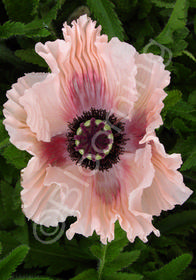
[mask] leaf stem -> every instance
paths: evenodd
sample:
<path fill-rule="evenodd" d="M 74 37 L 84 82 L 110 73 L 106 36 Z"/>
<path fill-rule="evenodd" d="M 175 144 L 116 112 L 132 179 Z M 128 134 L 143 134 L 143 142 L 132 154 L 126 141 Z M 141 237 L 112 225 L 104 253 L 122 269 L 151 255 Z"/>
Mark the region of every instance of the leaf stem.
<path fill-rule="evenodd" d="M 98 280 L 101 280 L 102 278 L 103 269 L 105 264 L 105 258 L 107 249 L 107 245 L 104 245 L 103 254 L 101 261 L 100 259 L 100 264 L 98 272 Z"/>

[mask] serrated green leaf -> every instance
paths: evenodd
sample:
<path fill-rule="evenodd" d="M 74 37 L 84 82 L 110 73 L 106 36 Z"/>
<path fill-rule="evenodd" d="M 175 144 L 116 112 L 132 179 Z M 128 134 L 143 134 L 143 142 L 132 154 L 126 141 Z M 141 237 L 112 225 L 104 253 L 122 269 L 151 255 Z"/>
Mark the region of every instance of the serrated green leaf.
<path fill-rule="evenodd" d="M 192 256 L 189 254 L 184 254 L 174 259 L 170 262 L 158 270 L 151 272 L 145 273 L 147 277 L 147 279 L 152 280 L 172 280 L 177 279 L 177 278 L 187 267 L 190 263 L 192 259 Z"/>
<path fill-rule="evenodd" d="M 112 241 L 111 243 L 107 245 L 107 249 L 105 259 L 105 263 L 110 262 L 116 258 L 120 253 L 123 249 L 128 243 L 129 242 L 127 238 L 122 238 L 124 239 L 116 240 Z"/>
<path fill-rule="evenodd" d="M 196 121 L 196 116 L 194 115 L 195 111 L 194 107 L 190 104 L 183 101 L 179 101 L 172 109 L 172 113 L 176 114 L 175 115 L 187 120 L 194 121 Z"/>
<path fill-rule="evenodd" d="M 190 152 L 192 153 L 190 155 L 183 164 L 182 168 L 181 166 L 181 171 L 189 170 L 190 169 L 195 166 L 196 166 L 196 149 Z"/>
<path fill-rule="evenodd" d="M 3 124 L 3 120 L 0 120 L 0 152 L 1 154 L 1 150 L 7 146 L 8 144 L 9 146 L 9 138 L 6 130 L 5 129 L 4 125 Z"/>
<path fill-rule="evenodd" d="M 187 126 L 183 120 L 179 118 L 175 118 L 172 123 L 172 127 L 173 127 L 176 132 L 177 130 L 177 133 L 182 135 L 186 132 L 187 132 L 191 131 L 190 127 Z"/>
<path fill-rule="evenodd" d="M 194 226 L 192 225 L 196 224 L 196 210 L 187 210 L 189 211 L 184 211 L 180 213 L 177 213 L 170 215 L 167 217 L 161 220 L 156 227 L 159 228 L 159 229 L 162 234 L 169 233 L 173 231 L 178 229 L 179 230 L 182 228 Z"/>
<path fill-rule="evenodd" d="M 14 65 L 15 68 L 24 67 L 24 63 L 14 55 L 13 51 L 12 51 L 2 43 L 0 43 L 0 58 L 1 62 L 11 63 L 9 64 Z"/>
<path fill-rule="evenodd" d="M 27 24 L 25 24 L 21 22 L 14 22 L 8 21 L 4 23 L 4 24 L 0 26 L 0 38 L 4 39 L 8 39 L 10 37 L 18 35 L 24 35 L 31 38 L 32 37 L 46 37 L 50 35 L 50 32 L 47 30 L 45 25 L 42 20 L 35 20 Z"/>
<path fill-rule="evenodd" d="M 110 40 L 113 37 L 118 37 L 122 42 L 124 39 L 124 31 L 121 23 L 114 9 L 114 5 L 111 1 L 107 0 L 87 0 L 87 4 L 90 9 L 90 10 L 101 25 L 105 34 L 107 34 Z"/>
<path fill-rule="evenodd" d="M 111 274 L 106 276 L 104 279 L 105 280 L 142 280 L 143 278 L 143 276 L 138 274 L 134 274 L 124 273 L 118 272 L 120 273 L 111 273 Z"/>
<path fill-rule="evenodd" d="M 27 22 L 32 19 L 32 16 L 36 14 L 37 9 L 39 2 L 39 0 L 27 0 L 29 1 L 23 0 L 19 0 L 21 1 L 15 0 L 3 0 L 4 5 L 7 13 L 10 19 L 14 21 L 18 21 Z"/>
<path fill-rule="evenodd" d="M 112 261 L 110 262 L 105 264 L 104 270 L 103 274 L 109 274 L 116 271 L 120 271 L 122 269 L 127 267 L 137 260 L 140 255 L 140 251 L 138 250 L 133 250 L 135 251 L 128 252 L 124 252 L 122 253 L 116 258 Z"/>
<path fill-rule="evenodd" d="M 17 266 L 20 265 L 26 256 L 29 250 L 28 246 L 24 245 L 21 245 L 15 249 L 6 257 L 2 260 L 0 262 L 0 278 L 1 280 L 5 280 L 9 279 L 9 278 L 13 272 L 15 272 Z"/>
<path fill-rule="evenodd" d="M 43 9 L 43 19 L 46 25 L 48 25 L 52 22 L 51 21 L 56 19 L 57 17 L 58 12 L 61 8 L 65 1 L 66 0 L 57 0 L 55 1 L 56 3 L 52 8 L 48 9 L 48 4 L 44 5 L 45 11 Z"/>
<path fill-rule="evenodd" d="M 167 96 L 164 100 L 164 107 L 162 111 L 162 113 L 163 119 L 166 115 L 168 110 L 172 107 L 181 99 L 182 93 L 178 90 L 170 90 L 172 91 L 167 91 Z"/>
<path fill-rule="evenodd" d="M 7 231 L 5 230 L 0 230 L 0 239 L 2 243 L 3 247 L 3 255 L 5 255 L 18 246 L 26 244 L 27 246 L 28 244 L 28 229 L 27 224 L 23 224 L 25 225 L 22 227 L 17 227 L 16 229 Z"/>
<path fill-rule="evenodd" d="M 47 68 L 48 66 L 44 60 L 36 53 L 34 49 L 27 49 L 23 50 L 19 50 L 15 51 L 15 55 L 21 59 L 22 60 L 28 63 L 30 63 L 38 65 L 41 67 L 43 67 Z"/>
<path fill-rule="evenodd" d="M 72 280 L 84 280 L 88 279 L 89 280 L 94 280 L 98 279 L 97 271 L 94 269 L 91 269 L 84 271 L 73 278 L 69 279 Z"/>
<path fill-rule="evenodd" d="M 0 212 L 0 228 L 3 229 L 9 228 L 15 226 L 15 225 L 24 226 L 25 223 L 24 216 L 21 210 L 21 205 L 20 192 L 18 187 L 13 188 L 11 184 L 7 182 L 2 180 L 0 183 L 0 201 L 1 205 Z"/>
<path fill-rule="evenodd" d="M 168 8 L 166 9 L 174 8 L 175 4 L 175 1 L 168 2 L 161 0 L 152 0 L 150 1 L 158 7 L 161 8 Z"/>
<path fill-rule="evenodd" d="M 4 148 L 4 149 L 2 153 L 7 162 L 13 165 L 18 169 L 22 169 L 22 168 L 26 167 L 27 164 L 30 158 L 30 156 L 27 152 L 19 150 L 14 146 L 11 144 Z"/>
<path fill-rule="evenodd" d="M 174 8 L 170 17 L 166 25 L 160 34 L 157 36 L 155 40 L 159 42 L 161 44 L 168 44 L 173 43 L 173 33 L 177 30 L 184 28 L 186 24 L 187 15 L 188 5 L 187 0 L 177 0 L 175 4 Z"/>
<path fill-rule="evenodd" d="M 39 266 L 40 267 L 48 267 L 47 271 L 50 275 L 54 275 L 64 271 L 72 269 L 80 265 L 80 266 L 90 260 L 93 259 L 88 252 L 88 256 L 85 251 L 81 251 L 81 249 L 75 240 L 68 241 L 62 246 L 57 242 L 58 238 L 58 233 L 62 230 L 63 232 L 63 228 L 60 224 L 57 232 L 56 232 L 56 228 L 45 228 L 41 227 L 42 229 L 42 234 L 38 225 L 34 224 L 33 231 L 34 236 L 33 240 L 30 240 L 30 245 L 31 249 L 25 261 L 25 267 L 30 268 Z M 48 240 L 46 239 L 51 240 L 51 244 L 43 244 L 42 241 Z M 44 233 L 51 233 L 50 236 L 44 234 Z M 55 231 L 56 234 L 52 234 Z M 62 236 L 61 234 L 59 238 Z"/>
<path fill-rule="evenodd" d="M 102 247 L 99 245 L 92 245 L 90 248 L 90 250 L 95 257 L 99 259 L 102 259 L 103 255 L 103 247 Z"/>

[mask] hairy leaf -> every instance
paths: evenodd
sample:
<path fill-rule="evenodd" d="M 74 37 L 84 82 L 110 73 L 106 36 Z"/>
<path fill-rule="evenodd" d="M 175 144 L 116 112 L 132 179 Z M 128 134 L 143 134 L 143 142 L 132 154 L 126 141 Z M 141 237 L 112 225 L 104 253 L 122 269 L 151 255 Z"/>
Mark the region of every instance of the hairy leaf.
<path fill-rule="evenodd" d="M 192 259 L 191 255 L 189 254 L 184 254 L 174 259 L 170 262 L 158 270 L 151 272 L 146 273 L 147 279 L 152 280 L 172 280 L 177 279 L 177 275 L 178 277 L 182 272 L 183 270 L 187 268 L 187 267 L 190 263 Z"/>
<path fill-rule="evenodd" d="M 138 250 L 133 250 L 135 251 L 128 252 L 124 252 L 122 253 L 116 258 L 112 261 L 106 264 L 104 268 L 104 274 L 109 274 L 116 271 L 119 271 L 124 268 L 127 267 L 137 260 L 140 254 L 140 251 Z"/>
<path fill-rule="evenodd" d="M 174 8 L 175 4 L 175 0 L 174 2 L 173 0 L 168 2 L 161 0 L 152 0 L 150 1 L 158 7 L 161 8 Z"/>
<path fill-rule="evenodd" d="M 35 64 L 41 67 L 48 67 L 48 66 L 44 60 L 36 53 L 34 49 L 27 49 L 23 50 L 17 50 L 14 54 L 22 60 L 29 63 Z"/>
<path fill-rule="evenodd" d="M 16 22 L 8 21 L 4 23 L 4 24 L 0 26 L 0 38 L 4 39 L 8 39 L 10 37 L 18 35 L 24 35 L 28 37 L 46 37 L 50 35 L 50 32 L 47 30 L 45 25 L 42 20 L 35 20 L 27 24 L 25 24 L 21 22 Z"/>
<path fill-rule="evenodd" d="M 15 0 L 3 0 L 4 5 L 7 13 L 11 20 L 12 19 L 14 21 L 18 21 L 27 22 L 32 19 L 32 16 L 36 14 L 37 9 L 39 2 L 39 0 L 27 0 L 29 1 L 23 0 L 19 0 L 21 1 Z"/>
<path fill-rule="evenodd" d="M 30 157 L 28 153 L 24 151 L 19 150 L 14 146 L 11 144 L 7 146 L 2 153 L 2 154 L 5 158 L 7 162 L 13 165 L 18 169 L 22 169 L 22 168 L 26 167 L 27 164 Z"/>
<path fill-rule="evenodd" d="M 158 226 L 157 226 L 162 234 L 169 233 L 174 230 L 178 229 L 193 226 L 195 223 L 196 225 L 196 210 L 187 210 L 189 211 L 184 211 L 180 213 L 171 214 L 167 217 L 161 220 L 158 224 Z"/>
<path fill-rule="evenodd" d="M 97 271 L 94 269 L 91 269 L 84 271 L 76 276 L 70 279 L 73 280 L 86 280 L 86 279 L 90 280 L 94 280 L 98 279 Z"/>
<path fill-rule="evenodd" d="M 173 43 L 173 33 L 177 30 L 182 30 L 184 27 L 186 23 L 187 16 L 188 4 L 186 0 L 177 0 L 175 4 L 174 8 L 170 17 L 165 27 L 160 34 L 156 37 L 156 41 L 157 41 L 162 44 L 166 44 Z"/>
<path fill-rule="evenodd" d="M 122 25 L 114 9 L 114 5 L 111 1 L 107 0 L 87 0 L 87 4 L 95 16 L 95 17 L 102 26 L 104 31 L 108 36 L 110 40 L 113 37 L 117 37 L 121 40 L 125 39 L 124 38 L 124 33 Z"/>
<path fill-rule="evenodd" d="M 164 101 L 164 107 L 162 111 L 162 113 L 163 119 L 167 113 L 168 110 L 172 107 L 181 99 L 182 93 L 178 90 L 170 90 L 172 91 L 167 91 L 167 95 L 168 94 Z"/>
<path fill-rule="evenodd" d="M 196 166 L 196 148 L 192 151 L 191 151 L 190 155 L 183 164 L 182 169 L 181 167 L 181 171 L 189 170 L 190 169 L 195 166 Z"/>
<path fill-rule="evenodd" d="M 7 280 L 16 269 L 17 266 L 20 265 L 26 256 L 28 252 L 29 248 L 25 245 L 21 245 L 15 249 L 6 257 L 2 260 L 0 262 L 0 279 L 3 280 Z"/>

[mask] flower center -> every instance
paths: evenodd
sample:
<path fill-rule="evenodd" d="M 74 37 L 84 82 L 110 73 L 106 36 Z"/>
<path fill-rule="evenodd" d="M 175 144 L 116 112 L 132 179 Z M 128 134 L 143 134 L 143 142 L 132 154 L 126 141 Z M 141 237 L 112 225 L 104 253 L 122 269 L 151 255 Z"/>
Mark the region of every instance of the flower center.
<path fill-rule="evenodd" d="M 93 161 L 104 159 L 106 155 L 108 155 L 112 147 L 113 143 L 113 134 L 111 130 L 111 128 L 107 123 L 102 120 L 93 118 L 90 119 L 85 122 L 80 124 L 80 127 L 77 129 L 76 134 L 74 137 L 75 141 L 75 150 L 79 152 L 83 157 L 83 159 L 86 158 Z"/>
<path fill-rule="evenodd" d="M 76 164 L 80 164 L 81 166 L 92 170 L 97 169 L 101 171 L 104 171 L 109 169 L 120 160 L 119 156 L 124 152 L 124 148 L 126 141 L 124 131 L 124 124 L 113 114 L 110 115 L 110 113 L 103 109 L 98 109 L 92 108 L 88 111 L 86 111 L 80 116 L 75 117 L 71 123 L 69 123 L 68 128 L 67 138 L 68 142 L 67 147 L 71 160 L 76 162 Z"/>

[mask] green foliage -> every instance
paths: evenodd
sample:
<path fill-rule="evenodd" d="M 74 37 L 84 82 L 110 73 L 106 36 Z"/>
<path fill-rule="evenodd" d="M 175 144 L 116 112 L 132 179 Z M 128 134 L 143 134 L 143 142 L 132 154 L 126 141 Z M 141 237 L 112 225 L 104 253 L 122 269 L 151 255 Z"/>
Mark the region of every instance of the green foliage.
<path fill-rule="evenodd" d="M 114 9 L 114 6 L 112 2 L 108 0 L 97 0 L 95 1 L 91 0 L 87 0 L 87 3 L 90 9 L 93 13 L 95 17 L 98 21 L 103 27 L 103 30 L 108 36 L 110 40 L 113 37 L 117 37 L 121 40 L 125 39 L 124 38 L 122 25 Z"/>
<path fill-rule="evenodd" d="M 138 280 L 143 278 L 142 275 L 137 274 L 133 274 L 121 273 L 121 271 L 129 266 L 139 258 L 140 252 L 139 250 L 135 250 L 130 252 L 123 252 L 124 249 L 128 242 L 126 235 L 121 229 L 119 224 L 116 222 L 115 233 L 115 240 L 107 245 L 103 245 L 97 244 L 90 247 L 92 254 L 99 260 L 98 279 L 127 279 Z"/>
<path fill-rule="evenodd" d="M 138 52 L 144 51 L 162 55 L 169 71 L 171 71 L 171 83 L 166 90 L 168 95 L 164 101 L 165 106 L 161 113 L 164 123 L 157 133 L 168 153 L 181 153 L 184 162 L 181 168 L 184 176 L 185 184 L 195 191 L 196 173 L 196 109 L 196 99 L 195 82 L 196 78 L 195 57 L 195 51 L 196 47 L 195 38 L 196 31 L 195 0 L 140 0 L 95 0 L 28 0 L 3 0 L 0 4 L 1 16 L 0 23 L 0 73 L 1 107 L 6 100 L 5 93 L 18 78 L 29 72 L 48 72 L 46 62 L 35 53 L 34 48 L 37 42 L 53 41 L 58 38 L 62 38 L 61 25 L 66 21 L 70 24 L 72 20 L 85 12 L 102 25 L 103 31 L 110 38 L 115 36 L 132 44 Z M 115 240 L 105 245 L 101 244 L 95 233 L 90 239 L 77 235 L 69 242 L 64 235 L 64 228 L 68 228 L 72 219 L 66 221 L 62 232 L 54 243 L 47 244 L 53 237 L 50 233 L 54 231 L 53 227 L 43 228 L 27 220 L 21 210 L 21 197 L 20 170 L 26 167 L 30 156 L 23 151 L 17 150 L 9 141 L 9 137 L 2 123 L 3 114 L 0 113 L 0 250 L 4 276 L 0 275 L 0 279 L 20 279 L 59 280 L 66 279 L 113 280 L 117 279 L 146 280 L 176 279 L 181 280 L 194 279 L 196 274 L 196 261 L 190 257 L 195 254 L 196 206 L 196 196 L 194 192 L 189 201 L 184 205 L 155 217 L 153 223 L 161 232 L 159 239 L 151 233 L 148 243 L 145 244 L 137 238 L 134 243 L 129 243 L 125 233 L 117 223 L 115 227 Z M 57 229 L 62 229 L 60 224 Z"/>
<path fill-rule="evenodd" d="M 185 0 L 177 0 L 171 15 L 168 22 L 161 33 L 156 37 L 157 41 L 162 44 L 166 44 L 173 43 L 174 39 L 173 37 L 173 33 L 178 30 L 182 31 L 183 30 L 186 23 L 187 13 L 188 6 L 187 5 L 187 1 Z"/>
<path fill-rule="evenodd" d="M 31 20 L 35 14 L 36 15 L 39 2 L 39 0 L 27 0 L 29 1 L 21 0 L 20 1 L 14 0 L 3 0 L 4 5 L 7 13 L 10 19 L 14 21 L 17 21 L 28 22 L 30 18 Z"/>
<path fill-rule="evenodd" d="M 27 164 L 30 157 L 28 154 L 28 153 L 18 150 L 16 147 L 11 144 L 8 145 L 8 146 L 4 148 L 3 155 L 6 159 L 8 163 L 13 164 L 17 169 L 21 169 L 25 167 L 26 167 Z"/>
<path fill-rule="evenodd" d="M 170 233 L 177 230 L 179 231 L 183 229 L 184 228 L 189 227 L 189 228 L 196 224 L 196 210 L 187 210 L 189 211 L 184 211 L 180 213 L 172 214 L 167 217 L 163 219 L 158 223 L 158 227 L 159 227 L 161 233 L 165 234 L 166 233 Z"/>
<path fill-rule="evenodd" d="M 164 266 L 158 270 L 151 272 L 146 273 L 146 275 L 147 279 L 152 280 L 172 280 L 177 279 L 177 275 L 178 277 L 182 272 L 190 263 L 192 259 L 191 255 L 187 254 L 183 254 Z"/>
<path fill-rule="evenodd" d="M 26 62 L 30 63 L 35 64 L 41 67 L 46 67 L 44 68 L 48 67 L 45 61 L 36 53 L 34 49 L 27 49 L 25 50 L 17 50 L 15 53 L 16 56 L 20 58 Z"/>
<path fill-rule="evenodd" d="M 13 226 L 14 225 L 23 226 L 25 221 L 24 220 L 24 216 L 21 211 L 20 195 L 20 191 L 21 189 L 19 184 L 17 184 L 14 189 L 11 184 L 6 181 L 1 180 L 3 181 L 0 181 L 0 200 L 1 204 L 0 213 L 0 218 L 1 224 L 0 229 L 4 230 Z"/>
<path fill-rule="evenodd" d="M 43 21 L 41 20 L 33 20 L 33 21 L 27 24 L 25 24 L 21 22 L 16 22 L 8 21 L 1 26 L 0 27 L 0 38 L 3 39 L 7 39 L 10 37 L 18 35 L 24 35 L 31 38 L 32 37 L 46 37 L 50 35 L 50 32 L 47 30 L 45 25 Z"/>
<path fill-rule="evenodd" d="M 51 20 L 55 20 L 57 17 L 58 12 L 62 7 L 65 1 L 66 0 L 57 0 L 54 6 L 52 6 L 49 10 L 48 7 L 50 3 L 51 5 L 51 1 L 48 1 L 44 4 L 46 5 L 41 6 L 40 9 L 41 13 L 45 23 L 48 25 L 53 21 Z"/>
<path fill-rule="evenodd" d="M 94 280 L 98 279 L 97 276 L 98 278 L 97 271 L 94 269 L 91 269 L 84 271 L 76 276 L 70 279 L 73 280 L 86 280 L 86 279 L 90 280 Z"/>
<path fill-rule="evenodd" d="M 189 58 L 195 62 L 196 62 L 196 59 L 194 55 L 190 52 L 186 50 L 184 50 L 183 53 L 184 54 L 188 56 Z"/>
<path fill-rule="evenodd" d="M 174 8 L 175 4 L 175 1 L 170 1 L 156 0 L 152 0 L 150 1 L 158 7 L 161 8 Z"/>
<path fill-rule="evenodd" d="M 17 278 L 19 277 L 15 278 L 13 279 L 22 280 L 52 280 L 55 278 L 45 277 L 37 276 L 35 277 L 21 277 Z"/>
<path fill-rule="evenodd" d="M 20 265 L 26 256 L 28 252 L 29 248 L 25 245 L 21 245 L 12 251 L 7 257 L 0 261 L 0 278 L 1 280 L 5 280 L 9 279 L 12 273 L 15 272 L 17 266 Z"/>
<path fill-rule="evenodd" d="M 162 117 L 164 118 L 168 111 L 169 110 L 173 109 L 173 108 L 176 104 L 181 98 L 182 94 L 179 90 L 172 90 L 167 92 L 168 95 L 167 96 L 164 100 L 164 107 L 162 111 Z"/>

